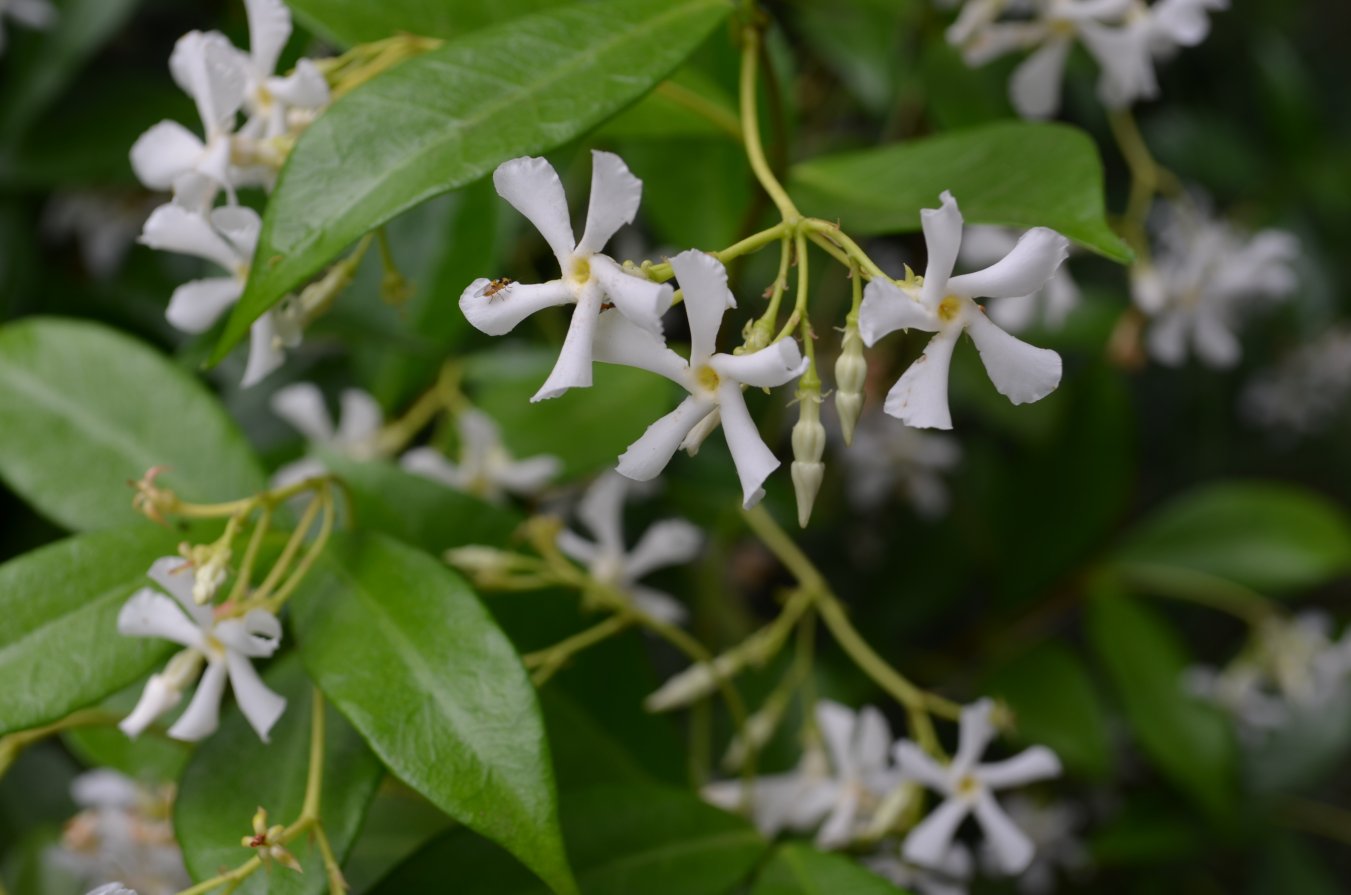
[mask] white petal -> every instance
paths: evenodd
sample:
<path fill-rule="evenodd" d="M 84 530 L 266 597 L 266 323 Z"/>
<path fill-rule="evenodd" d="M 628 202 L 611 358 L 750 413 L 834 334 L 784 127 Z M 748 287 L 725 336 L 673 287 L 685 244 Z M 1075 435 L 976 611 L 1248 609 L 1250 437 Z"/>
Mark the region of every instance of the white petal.
<path fill-rule="evenodd" d="M 1150 315 L 1156 314 L 1164 308 L 1168 302 L 1168 291 L 1163 277 L 1155 266 L 1141 262 L 1133 266 L 1131 272 L 1131 292 L 1133 301 L 1140 310 Z"/>
<path fill-rule="evenodd" d="M 560 458 L 550 455 L 542 455 L 506 464 L 497 469 L 493 476 L 495 484 L 507 491 L 518 496 L 527 497 L 535 495 L 561 474 L 564 466 Z"/>
<path fill-rule="evenodd" d="M 854 770 L 852 745 L 855 731 L 856 719 L 855 712 L 846 706 L 832 700 L 822 699 L 816 702 L 814 715 L 817 726 L 823 738 L 832 768 L 837 778 L 845 778 L 851 775 Z"/>
<path fill-rule="evenodd" d="M 176 288 L 171 297 L 165 316 L 169 323 L 181 332 L 200 333 L 210 328 L 230 306 L 236 302 L 242 293 L 244 283 L 233 277 L 219 277 L 191 281 Z"/>
<path fill-rule="evenodd" d="M 1058 354 L 1052 350 L 1037 348 L 1006 333 L 980 313 L 973 313 L 968 319 L 967 330 L 975 343 L 988 374 L 997 390 L 1015 404 L 1034 402 L 1050 394 L 1059 384 L 1062 372 L 1062 363 Z"/>
<path fill-rule="evenodd" d="M 859 793 L 856 787 L 849 786 L 844 788 L 829 815 L 818 831 L 814 841 L 818 848 L 827 850 L 841 848 L 848 845 L 852 841 L 855 822 L 858 813 Z"/>
<path fill-rule="evenodd" d="M 988 791 L 981 791 L 975 799 L 974 814 L 981 827 L 986 840 L 996 856 L 1002 870 L 1007 874 L 1014 875 L 1022 873 L 1032 861 L 1035 850 L 1030 838 L 1016 826 Z"/>
<path fill-rule="evenodd" d="M 207 219 L 176 204 L 171 203 L 156 208 L 146 220 L 139 241 L 153 249 L 186 254 L 212 261 L 232 274 L 241 259 L 236 251 L 211 225 Z"/>
<path fill-rule="evenodd" d="M 633 221 L 641 200 L 642 184 L 631 172 L 618 155 L 593 149 L 593 173 L 586 228 L 576 248 L 576 253 L 589 255 L 599 252 L 621 227 Z"/>
<path fill-rule="evenodd" d="M 593 361 L 630 366 L 658 374 L 684 386 L 687 362 L 668 347 L 660 337 L 632 322 L 621 313 L 610 309 L 600 315 L 593 343 Z"/>
<path fill-rule="evenodd" d="M 891 733 L 884 716 L 875 707 L 865 706 L 860 710 L 852 748 L 856 767 L 860 773 L 867 774 L 876 772 L 886 767 L 892 742 Z"/>
<path fill-rule="evenodd" d="M 377 435 L 383 424 L 384 417 L 381 406 L 370 393 L 359 389 L 345 389 L 340 396 L 340 420 L 336 437 L 337 444 L 352 447 L 360 447 Z"/>
<path fill-rule="evenodd" d="M 273 614 L 261 609 L 254 609 L 242 618 L 233 618 L 219 622 L 213 630 L 213 635 L 232 652 L 254 658 L 263 658 L 272 656 L 280 646 L 282 631 L 280 620 Z"/>
<path fill-rule="evenodd" d="M 257 212 L 250 208 L 232 205 L 213 209 L 210 214 L 210 223 L 235 249 L 240 260 L 247 261 L 251 259 L 256 248 L 261 228 L 261 219 Z"/>
<path fill-rule="evenodd" d="M 460 296 L 459 307 L 472 326 L 489 335 L 502 335 L 510 331 L 524 319 L 542 309 L 570 303 L 574 300 L 572 292 L 562 279 L 540 284 L 512 284 L 491 295 L 483 295 L 490 282 L 487 278 L 479 278 L 469 285 Z"/>
<path fill-rule="evenodd" d="M 313 457 L 305 457 L 284 465 L 275 471 L 270 480 L 272 488 L 283 488 L 326 475 L 329 471 L 321 459 Z"/>
<path fill-rule="evenodd" d="M 459 490 L 467 487 L 465 477 L 459 467 L 435 448 L 424 446 L 412 449 L 404 453 L 400 459 L 400 465 L 409 473 L 433 480 Z"/>
<path fill-rule="evenodd" d="M 604 293 L 620 312 L 639 326 L 660 336 L 663 331 L 661 317 L 671 306 L 674 292 L 670 284 L 659 284 L 625 271 L 609 257 L 597 255 L 592 257 L 590 262 L 593 279 L 599 283 Z"/>
<path fill-rule="evenodd" d="M 656 522 L 647 529 L 627 557 L 626 567 L 629 575 L 633 580 L 641 579 L 656 569 L 684 564 L 693 560 L 700 552 L 704 539 L 703 532 L 696 526 L 682 519 L 667 519 Z"/>
<path fill-rule="evenodd" d="M 177 178 L 191 171 L 207 150 L 205 144 L 201 139 L 179 123 L 171 121 L 161 121 L 142 134 L 134 143 L 130 152 L 131 165 L 139 181 L 148 188 L 167 191 L 173 188 Z"/>
<path fill-rule="evenodd" d="M 1025 60 L 1014 70 L 1009 83 L 1010 98 L 1015 108 L 1022 117 L 1030 119 L 1046 119 L 1054 116 L 1059 109 L 1061 98 L 1061 85 L 1071 45 L 1071 41 L 1063 37 L 1051 37 L 1044 45 Z"/>
<path fill-rule="evenodd" d="M 281 53 L 291 33 L 292 25 L 290 12 L 281 0 L 245 0 L 249 29 L 250 51 L 256 76 L 264 77 L 274 73 Z"/>
<path fill-rule="evenodd" d="M 717 406 L 712 402 L 691 396 L 686 398 L 677 408 L 650 425 L 643 435 L 626 449 L 620 457 L 616 468 L 619 473 L 637 481 L 647 481 L 657 477 L 665 468 L 689 431 Z"/>
<path fill-rule="evenodd" d="M 645 614 L 669 625 L 683 625 L 688 618 L 688 612 L 682 603 L 669 594 L 648 587 L 636 586 L 630 589 L 635 606 Z"/>
<path fill-rule="evenodd" d="M 698 365 L 715 352 L 717 336 L 725 311 L 737 305 L 727 285 L 726 268 L 710 254 L 696 250 L 688 250 L 672 258 L 670 262 L 682 289 L 691 335 L 691 365 Z"/>
<path fill-rule="evenodd" d="M 150 588 L 145 588 L 132 595 L 119 611 L 117 622 L 118 632 L 124 636 L 151 637 L 169 640 L 186 647 L 202 649 L 205 642 L 201 629 L 187 616 L 172 599 Z"/>
<path fill-rule="evenodd" d="M 884 412 L 913 427 L 924 428 L 952 429 L 952 425 L 948 403 L 948 376 L 952 354 L 959 330 L 950 329 L 933 336 L 921 357 L 913 362 L 888 393 L 884 403 Z"/>
<path fill-rule="evenodd" d="M 111 769 L 100 768 L 82 773 L 72 781 L 70 786 L 72 800 L 81 808 L 110 808 L 130 811 L 138 808 L 142 798 L 142 790 L 135 781 L 123 774 Z"/>
<path fill-rule="evenodd" d="M 944 191 L 940 197 L 941 204 L 939 209 L 923 209 L 920 214 L 929 258 L 925 273 L 921 296 L 924 303 L 930 309 L 935 308 L 947 293 L 947 283 L 955 264 L 962 237 L 963 219 L 956 201 L 950 192 Z"/>
<path fill-rule="evenodd" d="M 56 8 L 47 0 L 10 0 L 4 11 L 16 21 L 32 29 L 44 30 L 53 27 L 59 19 Z"/>
<path fill-rule="evenodd" d="M 554 366 L 545 382 L 531 399 L 532 403 L 557 397 L 573 387 L 589 387 L 592 383 L 592 357 L 594 336 L 603 300 L 599 289 L 590 285 L 582 293 L 573 312 L 567 333 Z"/>
<path fill-rule="evenodd" d="M 950 798 L 941 803 L 908 834 L 903 846 L 903 856 L 907 861 L 927 867 L 941 866 L 951 847 L 956 830 L 967 815 L 970 806 L 965 800 Z"/>
<path fill-rule="evenodd" d="M 241 384 L 242 388 L 248 388 L 261 381 L 284 364 L 285 358 L 272 311 L 268 311 L 251 325 L 249 354 Z"/>
<path fill-rule="evenodd" d="M 209 134 L 215 129 L 226 129 L 243 103 L 247 81 L 247 77 L 241 53 L 220 33 L 194 31 L 182 36 L 176 44 L 170 59 L 170 70 L 179 86 L 193 98 Z"/>
<path fill-rule="evenodd" d="M 1012 51 L 1031 48 L 1047 40 L 1048 27 L 1040 22 L 1002 22 L 993 24 L 977 33 L 961 47 L 963 60 L 969 67 L 979 67 Z"/>
<path fill-rule="evenodd" d="M 718 404 L 721 415 L 723 431 L 743 489 L 743 506 L 750 509 L 763 497 L 762 484 L 781 463 L 765 444 L 748 410 L 740 386 L 731 382 L 724 382 L 718 386 Z"/>
<path fill-rule="evenodd" d="M 766 388 L 781 386 L 803 374 L 809 364 L 802 356 L 797 342 L 790 336 L 754 353 L 741 355 L 718 354 L 709 359 L 709 365 L 723 379 L 753 387 Z"/>
<path fill-rule="evenodd" d="M 1146 334 L 1146 343 L 1150 354 L 1160 363 L 1174 367 L 1182 365 L 1187 358 L 1186 339 L 1192 318 L 1184 312 L 1175 311 L 1157 316 Z"/>
<path fill-rule="evenodd" d="M 942 766 L 932 757 L 913 742 L 908 740 L 901 740 L 894 746 L 894 756 L 903 778 L 915 781 L 930 789 L 945 795 L 952 795 L 951 777 L 948 770 Z"/>
<path fill-rule="evenodd" d="M 859 325 L 860 335 L 865 345 L 871 347 L 884 336 L 901 329 L 917 329 L 925 331 L 937 331 L 939 325 L 933 311 L 893 282 L 876 277 L 866 285 L 859 315 Z"/>
<path fill-rule="evenodd" d="M 1091 23 L 1080 24 L 1080 34 L 1085 46 L 1102 67 L 1097 90 L 1100 98 L 1110 108 L 1124 108 L 1137 100 L 1156 97 L 1158 90 L 1149 43 L 1149 28 L 1146 22 L 1117 27 L 1109 27 Z"/>
<path fill-rule="evenodd" d="M 186 741 L 199 741 L 212 734 L 218 727 L 220 706 L 227 677 L 227 667 L 225 661 L 214 661 L 209 663 L 198 684 L 195 694 L 188 707 L 168 732 L 169 737 Z"/>
<path fill-rule="evenodd" d="M 587 540 L 569 529 L 563 529 L 558 532 L 555 543 L 559 550 L 568 557 L 588 567 L 594 562 L 599 554 L 597 544 Z"/>
<path fill-rule="evenodd" d="M 269 742 L 269 732 L 286 708 L 287 700 L 267 687 L 263 682 L 249 660 L 245 656 L 229 651 L 226 658 L 228 665 L 230 684 L 241 711 L 263 742 Z"/>
<path fill-rule="evenodd" d="M 335 438 L 334 426 L 320 389 L 312 383 L 298 382 L 284 387 L 275 391 L 269 400 L 271 411 L 305 436 L 308 441 L 317 444 L 328 444 Z"/>
<path fill-rule="evenodd" d="M 594 481 L 577 506 L 577 516 L 596 539 L 602 550 L 614 553 L 623 553 L 623 507 L 631 481 L 609 470 Z"/>
<path fill-rule="evenodd" d="M 1241 346 L 1236 336 L 1220 315 L 1202 310 L 1195 315 L 1193 335 L 1197 356 L 1209 366 L 1216 369 L 1228 369 L 1236 365 L 1241 357 Z"/>
<path fill-rule="evenodd" d="M 965 297 L 1014 297 L 1033 293 L 1044 287 L 1068 255 L 1070 241 L 1056 232 L 1042 226 L 1025 233 L 1010 252 L 1002 259 L 986 269 L 952 278 L 948 285 L 948 292 Z"/>
<path fill-rule="evenodd" d="M 270 92 L 288 106 L 304 109 L 320 109 L 330 101 L 330 93 L 327 80 L 311 59 L 299 59 L 296 65 L 294 72 L 285 78 L 272 78 L 268 80 L 267 87 Z"/>
<path fill-rule="evenodd" d="M 193 597 L 194 582 L 194 574 L 192 566 L 180 556 L 165 556 L 155 560 L 147 572 L 147 576 L 178 602 L 184 612 L 201 627 L 208 627 L 213 620 L 211 607 L 198 605 Z"/>
<path fill-rule="evenodd" d="M 1009 759 L 979 766 L 976 773 L 982 783 L 992 790 L 1004 789 L 1058 776 L 1062 771 L 1061 762 L 1053 751 L 1044 746 L 1034 746 Z"/>
<path fill-rule="evenodd" d="M 502 163 L 495 171 L 493 177 L 495 187 L 499 195 L 513 206 L 537 228 L 556 256 L 565 277 L 570 273 L 568 268 L 575 245 L 564 188 L 555 170 L 544 158 L 522 157 Z"/>
<path fill-rule="evenodd" d="M 971 772 L 996 732 L 992 719 L 994 704 L 990 699 L 982 699 L 963 707 L 960 717 L 958 749 L 953 759 L 951 770 L 953 775 L 959 777 Z"/>
<path fill-rule="evenodd" d="M 1184 46 L 1194 46 L 1202 42 L 1208 34 L 1210 29 L 1206 0 L 1157 0 L 1149 9 L 1150 22 L 1153 38 L 1175 45 Z"/>
<path fill-rule="evenodd" d="M 215 180 L 199 172 L 192 170 L 181 174 L 172 181 L 173 195 L 173 203 L 189 212 L 208 218 L 222 185 Z"/>
<path fill-rule="evenodd" d="M 456 417 L 456 427 L 463 466 L 467 469 L 486 469 L 491 457 L 503 449 L 500 430 L 494 420 L 485 413 L 474 408 L 467 408 Z"/>
<path fill-rule="evenodd" d="M 119 723 L 119 728 L 129 737 L 136 738 L 160 717 L 170 711 L 181 700 L 181 693 L 169 683 L 166 675 L 154 674 L 149 679 L 136 705 L 128 716 Z"/>

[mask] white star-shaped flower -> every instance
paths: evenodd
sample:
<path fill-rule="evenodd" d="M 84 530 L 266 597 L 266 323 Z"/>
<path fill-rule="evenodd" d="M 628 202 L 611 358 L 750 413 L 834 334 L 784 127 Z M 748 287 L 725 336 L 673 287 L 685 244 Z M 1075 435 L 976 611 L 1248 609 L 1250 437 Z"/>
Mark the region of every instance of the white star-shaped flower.
<path fill-rule="evenodd" d="M 384 422 L 383 411 L 373 395 L 359 389 L 346 389 L 341 393 L 339 421 L 336 425 L 325 404 L 322 392 L 312 383 L 298 382 L 279 389 L 272 395 L 269 403 L 273 412 L 306 437 L 310 448 L 328 448 L 356 460 L 369 460 L 375 456 L 375 443 Z M 325 473 L 326 469 L 319 457 L 307 456 L 281 467 L 272 477 L 273 487 L 284 487 Z"/>
<path fill-rule="evenodd" d="M 512 284 L 496 289 L 496 282 L 480 278 L 469 285 L 460 298 L 460 308 L 473 326 L 490 335 L 503 335 L 540 309 L 567 304 L 577 305 L 555 367 L 532 401 L 557 397 L 572 388 L 592 385 L 592 345 L 601 308 L 608 302 L 631 322 L 660 337 L 662 315 L 671 305 L 673 288 L 626 272 L 619 264 L 599 251 L 622 226 L 633 221 L 641 199 L 642 185 L 617 155 L 593 150 L 593 177 L 586 227 L 580 241 L 575 241 L 563 186 L 555 170 L 545 159 L 525 157 L 504 162 L 493 174 L 497 192 L 534 224 L 555 254 L 563 276 L 542 284 Z"/>
<path fill-rule="evenodd" d="M 968 815 L 973 813 L 1003 872 L 1018 875 L 1031 863 L 1035 850 L 1030 838 L 1013 823 L 994 797 L 993 792 L 1060 775 L 1062 766 L 1055 753 L 1043 746 L 1034 746 L 1007 760 L 983 764 L 977 763 L 996 732 L 991 717 L 994 706 L 990 700 L 980 700 L 962 710 L 958 750 L 949 765 L 942 766 L 912 741 L 903 740 L 896 745 L 895 753 L 901 777 L 921 784 L 946 798 L 906 836 L 902 854 L 905 859 L 926 866 L 938 866 L 948 853 L 958 826 Z"/>
<path fill-rule="evenodd" d="M 503 443 L 499 428 L 493 420 L 481 411 L 471 408 L 460 412 L 455 420 L 460 440 L 459 463 L 454 463 L 434 447 L 420 447 L 407 451 L 401 458 L 401 464 L 407 471 L 445 484 L 457 490 L 495 502 L 502 502 L 508 493 L 523 497 L 534 497 L 562 472 L 562 460 L 551 455 L 540 455 L 517 461 Z"/>
<path fill-rule="evenodd" d="M 49 0 L 0 0 L 0 54 L 4 51 L 7 39 L 4 27 L 4 18 L 9 17 L 15 22 L 28 28 L 38 30 L 45 30 L 54 26 L 58 18 L 56 9 Z"/>
<path fill-rule="evenodd" d="M 1061 329 L 1070 311 L 1080 302 L 1080 292 L 1066 265 L 1062 264 L 1041 289 L 1028 295 L 1003 298 L 988 308 L 989 317 L 1009 333 L 1017 333 L 1039 324 L 1051 330 Z M 994 226 L 968 226 L 964 233 L 958 259 L 966 267 L 986 266 L 995 263 L 1010 253 L 1017 244 L 1018 236 L 1015 230 Z"/>
<path fill-rule="evenodd" d="M 811 748 L 793 772 L 756 778 L 751 787 L 750 806 L 755 825 L 768 837 L 782 830 L 805 831 L 817 829 L 815 841 L 819 847 L 829 849 L 846 847 L 867 830 L 874 813 L 900 781 L 899 773 L 890 763 L 891 732 L 885 719 L 877 709 L 868 706 L 856 713 L 844 705 L 823 699 L 816 704 L 815 718 L 826 747 L 826 754 Z M 730 779 L 704 787 L 703 796 L 712 803 L 731 810 L 741 805 L 744 782 Z"/>
<path fill-rule="evenodd" d="M 247 80 L 244 105 L 249 117 L 240 131 L 241 136 L 256 139 L 268 139 L 286 134 L 290 130 L 289 113 L 294 109 L 315 111 L 329 102 L 328 82 L 310 59 L 300 59 L 291 75 L 282 77 L 275 74 L 279 58 L 292 32 L 292 18 L 289 10 L 281 0 L 245 0 L 249 27 L 250 49 L 247 55 L 241 54 Z"/>
<path fill-rule="evenodd" d="M 963 220 L 955 199 L 944 191 L 941 209 L 925 209 L 920 214 L 930 260 L 919 293 L 888 280 L 876 277 L 867 285 L 859 319 L 861 337 L 869 348 L 886 335 L 899 329 L 917 329 L 936 333 L 921 356 L 906 371 L 885 398 L 884 410 L 914 428 L 952 428 L 947 396 L 948 374 L 953 350 L 962 331 L 969 333 L 997 390 L 1016 404 L 1034 402 L 1051 393 L 1060 383 L 1062 367 L 1058 353 L 1026 344 L 1005 332 L 988 319 L 975 297 L 1005 298 L 1029 295 L 1044 287 L 1068 254 L 1068 239 L 1044 227 L 1026 232 L 1003 259 L 982 271 L 951 277 L 962 239 Z"/>
<path fill-rule="evenodd" d="M 645 532 L 631 551 L 625 549 L 623 526 L 624 502 L 632 485 L 630 481 L 614 472 L 607 472 L 593 483 L 578 505 L 577 516 L 595 539 L 591 541 L 569 530 L 559 531 L 557 545 L 566 555 L 587 566 L 592 577 L 629 595 L 640 610 L 664 622 L 678 624 L 685 620 L 687 613 L 684 606 L 669 594 L 638 584 L 639 580 L 657 569 L 689 562 L 697 556 L 703 544 L 703 534 L 696 526 L 682 519 L 669 519 L 656 522 Z"/>
<path fill-rule="evenodd" d="M 744 506 L 751 507 L 763 497 L 762 483 L 780 463 L 761 438 L 745 402 L 742 387 L 770 388 L 783 385 L 802 375 L 807 365 L 795 340 L 787 337 L 761 350 L 745 355 L 715 354 L 717 336 L 725 312 L 737 305 L 727 285 L 726 269 L 714 256 L 692 249 L 670 260 L 682 288 L 691 336 L 691 353 L 688 361 L 669 349 L 658 334 L 635 325 L 626 317 L 611 311 L 602 315 L 595 336 L 595 360 L 645 369 L 663 376 L 685 388 L 690 394 L 676 409 L 656 422 L 619 457 L 618 472 L 640 482 L 658 477 L 680 447 L 698 446 L 690 437 L 701 423 L 720 421 L 742 485 Z"/>
<path fill-rule="evenodd" d="M 212 605 L 198 605 L 193 598 L 194 575 L 181 557 L 164 557 L 155 561 L 147 575 L 170 595 L 154 588 L 143 588 L 131 596 L 118 615 L 118 630 L 123 636 L 163 638 L 179 644 L 186 649 L 173 658 L 163 673 L 152 675 L 135 708 L 119 726 L 129 736 L 135 737 L 178 702 L 191 670 L 195 674 L 199 657 L 207 663 L 191 703 L 169 731 L 171 737 L 194 742 L 210 735 L 218 726 L 220 704 L 227 680 L 246 719 L 264 741 L 286 707 L 286 699 L 267 688 L 253 667 L 250 659 L 270 657 L 280 645 L 282 630 L 277 616 L 262 610 L 251 610 L 246 616 L 217 619 Z"/>

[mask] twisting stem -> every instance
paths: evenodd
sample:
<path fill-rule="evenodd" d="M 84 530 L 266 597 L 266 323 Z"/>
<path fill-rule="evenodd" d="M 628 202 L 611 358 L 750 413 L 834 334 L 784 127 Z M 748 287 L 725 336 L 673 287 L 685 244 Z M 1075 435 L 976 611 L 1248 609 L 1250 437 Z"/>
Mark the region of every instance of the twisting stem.
<path fill-rule="evenodd" d="M 774 203 L 785 221 L 794 224 L 801 219 L 801 214 L 773 173 L 764 152 L 759 128 L 756 90 L 759 53 L 761 38 L 759 30 L 752 25 L 743 30 L 743 46 L 741 56 L 740 99 L 743 138 L 749 163 L 758 181 Z"/>
<path fill-rule="evenodd" d="M 121 720 L 120 716 L 100 709 L 83 709 L 52 723 L 31 729 L 16 731 L 0 738 L 0 778 L 4 775 L 13 763 L 26 748 L 42 740 L 67 730 L 84 727 L 111 725 Z"/>

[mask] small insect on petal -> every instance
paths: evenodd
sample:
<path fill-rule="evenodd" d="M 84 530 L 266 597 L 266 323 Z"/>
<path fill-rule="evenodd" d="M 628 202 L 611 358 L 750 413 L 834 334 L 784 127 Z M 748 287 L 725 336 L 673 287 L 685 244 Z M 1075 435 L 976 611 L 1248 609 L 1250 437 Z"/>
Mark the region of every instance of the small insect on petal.
<path fill-rule="evenodd" d="M 479 296 L 487 298 L 491 301 L 496 301 L 499 297 L 503 299 L 507 297 L 506 293 L 514 283 L 512 279 L 503 277 L 490 280 L 488 284 L 479 292 Z"/>

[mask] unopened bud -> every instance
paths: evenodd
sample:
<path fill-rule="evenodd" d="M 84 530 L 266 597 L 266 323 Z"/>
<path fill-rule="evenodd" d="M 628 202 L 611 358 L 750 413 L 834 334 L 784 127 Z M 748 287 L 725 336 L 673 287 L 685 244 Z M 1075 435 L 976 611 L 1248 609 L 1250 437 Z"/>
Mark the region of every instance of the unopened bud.
<path fill-rule="evenodd" d="M 819 387 L 809 390 L 805 387 L 798 392 L 800 417 L 792 432 L 794 460 L 791 466 L 791 476 L 795 487 L 799 525 L 805 529 L 824 476 L 824 465 L 821 461 L 824 451 L 826 436 L 825 429 L 820 420 L 820 407 L 822 400 Z"/>
<path fill-rule="evenodd" d="M 664 712 L 691 704 L 713 692 L 717 688 L 719 679 L 726 679 L 739 670 L 745 660 L 737 653 L 727 653 L 708 663 L 696 664 L 672 677 L 644 700 L 644 707 L 650 712 Z"/>
<path fill-rule="evenodd" d="M 834 398 L 845 444 L 850 446 L 863 403 L 863 391 L 867 374 L 867 365 L 856 316 L 851 315 L 843 335 L 840 354 L 835 365 L 836 390 Z"/>
<path fill-rule="evenodd" d="M 724 768 L 730 771 L 738 770 L 745 764 L 747 757 L 751 754 L 760 752 L 770 741 L 781 722 L 789 700 L 780 699 L 769 701 L 761 708 L 749 716 L 744 727 L 744 732 L 735 736 L 729 745 L 723 761 Z"/>

